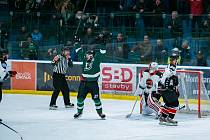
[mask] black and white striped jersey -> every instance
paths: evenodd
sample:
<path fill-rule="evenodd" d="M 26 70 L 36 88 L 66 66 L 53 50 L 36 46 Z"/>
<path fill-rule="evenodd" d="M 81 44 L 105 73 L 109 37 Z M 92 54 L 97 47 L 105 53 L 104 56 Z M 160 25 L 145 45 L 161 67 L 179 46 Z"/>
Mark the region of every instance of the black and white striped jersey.
<path fill-rule="evenodd" d="M 61 55 L 57 55 L 57 57 L 60 59 L 56 62 L 52 61 L 52 62 L 53 67 L 54 65 L 53 72 L 61 74 L 66 74 L 68 67 L 73 67 L 73 63 L 71 59 L 65 59 L 67 58 Z"/>

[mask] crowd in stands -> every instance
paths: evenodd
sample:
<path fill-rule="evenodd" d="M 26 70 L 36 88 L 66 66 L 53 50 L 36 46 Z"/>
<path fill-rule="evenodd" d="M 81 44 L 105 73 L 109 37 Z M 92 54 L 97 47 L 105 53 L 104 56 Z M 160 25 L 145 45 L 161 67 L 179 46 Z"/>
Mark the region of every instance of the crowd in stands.
<path fill-rule="evenodd" d="M 86 49 L 95 48 L 99 45 L 107 48 L 107 61 L 126 63 L 148 63 L 155 60 L 161 64 L 167 64 L 169 56 L 174 53 L 180 56 L 180 65 L 192 65 L 207 66 L 207 62 L 210 51 L 205 51 L 210 49 L 210 0 L 112 0 L 108 1 L 104 0 L 89 0 L 85 8 L 85 0 L 8 0 L 8 4 L 6 8 L 8 14 L 11 18 L 7 21 L 0 21 L 0 42 L 2 48 L 7 48 L 10 44 L 12 52 L 20 53 L 12 58 L 19 59 L 34 60 L 41 59 L 49 59 L 59 52 L 59 47 L 63 45 L 71 47 L 72 53 L 72 57 L 75 61 L 79 61 L 79 57 L 74 52 L 75 48 L 83 46 Z M 205 43 L 196 43 L 202 41 Z"/>

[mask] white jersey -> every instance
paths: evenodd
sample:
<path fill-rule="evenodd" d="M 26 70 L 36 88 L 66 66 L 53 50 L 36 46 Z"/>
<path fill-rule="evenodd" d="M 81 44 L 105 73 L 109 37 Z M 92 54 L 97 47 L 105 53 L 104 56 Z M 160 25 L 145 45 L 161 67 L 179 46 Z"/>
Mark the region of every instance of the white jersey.
<path fill-rule="evenodd" d="M 136 93 L 134 94 L 138 95 L 142 95 L 144 93 L 149 94 L 153 92 L 157 92 L 158 90 L 158 82 L 160 81 L 162 73 L 161 73 L 158 71 L 156 71 L 152 73 L 149 72 L 149 70 L 145 70 L 142 74 L 142 78 L 141 76 L 139 83 L 137 87 Z"/>
<path fill-rule="evenodd" d="M 9 68 L 6 62 L 2 61 L 0 61 L 0 82 L 2 82 L 7 79 L 7 78 L 9 74 L 8 72 Z"/>
<path fill-rule="evenodd" d="M 176 75 L 176 66 L 171 64 L 170 63 L 167 67 L 166 69 L 165 67 L 165 70 L 161 79 L 160 80 L 161 84 L 165 85 L 163 84 L 165 84 L 165 80 L 170 77 L 174 75 Z"/>

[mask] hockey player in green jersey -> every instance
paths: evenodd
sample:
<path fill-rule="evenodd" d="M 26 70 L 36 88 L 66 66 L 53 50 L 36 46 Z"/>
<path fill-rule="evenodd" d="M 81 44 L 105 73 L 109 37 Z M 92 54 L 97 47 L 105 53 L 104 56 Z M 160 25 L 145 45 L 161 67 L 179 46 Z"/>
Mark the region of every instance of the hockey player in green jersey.
<path fill-rule="evenodd" d="M 82 116 L 84 105 L 84 100 L 85 100 L 88 93 L 91 93 L 92 98 L 95 104 L 96 110 L 99 116 L 103 119 L 105 119 L 106 115 L 102 113 L 102 104 L 100 98 L 99 92 L 98 79 L 100 76 L 100 64 L 103 57 L 106 52 L 106 50 L 99 49 L 95 50 L 87 51 L 84 55 L 82 67 L 82 73 L 81 80 L 77 97 L 77 112 L 74 116 L 75 120 L 76 119 Z M 75 52 L 80 53 L 81 50 L 82 52 L 82 48 L 79 48 L 75 50 L 77 51 Z"/>

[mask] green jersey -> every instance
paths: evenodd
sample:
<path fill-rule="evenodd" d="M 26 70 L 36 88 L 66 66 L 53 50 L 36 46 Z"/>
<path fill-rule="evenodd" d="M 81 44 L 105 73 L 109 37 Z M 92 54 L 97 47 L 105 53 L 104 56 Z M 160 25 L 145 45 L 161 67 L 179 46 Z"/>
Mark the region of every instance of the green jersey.
<path fill-rule="evenodd" d="M 106 50 L 105 50 L 99 49 L 101 50 L 95 51 L 95 54 L 90 62 L 87 61 L 85 57 L 86 53 L 84 54 L 82 68 L 82 80 L 87 81 L 97 81 L 100 76 L 100 64 L 104 55 L 106 52 Z M 77 52 L 82 51 L 82 50 L 83 49 L 79 48 L 75 51 Z"/>

